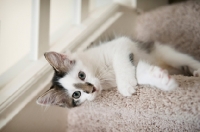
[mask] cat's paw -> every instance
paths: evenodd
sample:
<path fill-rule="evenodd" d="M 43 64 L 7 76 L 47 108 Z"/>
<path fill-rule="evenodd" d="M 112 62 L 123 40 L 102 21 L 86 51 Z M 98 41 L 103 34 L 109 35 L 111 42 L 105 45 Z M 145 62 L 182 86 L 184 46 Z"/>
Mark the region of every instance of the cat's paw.
<path fill-rule="evenodd" d="M 159 67 L 155 66 L 153 66 L 151 70 L 151 73 L 153 78 L 155 82 L 155 86 L 162 90 L 167 91 L 169 91 L 175 89 L 177 86 L 178 88 L 178 85 L 174 78 L 173 78 L 169 75 L 167 70 L 164 70 Z"/>
<path fill-rule="evenodd" d="M 134 87 L 135 86 L 137 85 L 137 81 L 135 80 L 133 81 L 128 81 L 130 82 L 126 81 L 128 82 L 122 82 L 118 83 L 118 91 L 124 96 L 130 96 L 135 93 L 136 93 L 136 91 Z"/>
<path fill-rule="evenodd" d="M 200 77 L 200 67 L 199 69 L 193 72 L 193 76 L 198 77 Z"/>
<path fill-rule="evenodd" d="M 164 77 L 162 80 L 162 90 L 166 91 L 170 91 L 173 90 L 178 87 L 178 84 L 174 78 L 173 78 L 169 75 L 165 76 Z"/>

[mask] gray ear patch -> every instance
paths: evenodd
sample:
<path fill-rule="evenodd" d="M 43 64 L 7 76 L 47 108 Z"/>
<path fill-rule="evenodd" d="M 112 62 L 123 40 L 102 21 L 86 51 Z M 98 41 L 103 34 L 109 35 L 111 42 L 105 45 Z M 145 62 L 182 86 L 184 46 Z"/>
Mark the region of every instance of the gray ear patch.
<path fill-rule="evenodd" d="M 46 59 L 55 70 L 56 71 L 59 73 L 68 73 L 75 63 L 75 60 L 70 60 L 67 55 L 58 53 L 56 52 L 46 52 L 44 55 Z"/>

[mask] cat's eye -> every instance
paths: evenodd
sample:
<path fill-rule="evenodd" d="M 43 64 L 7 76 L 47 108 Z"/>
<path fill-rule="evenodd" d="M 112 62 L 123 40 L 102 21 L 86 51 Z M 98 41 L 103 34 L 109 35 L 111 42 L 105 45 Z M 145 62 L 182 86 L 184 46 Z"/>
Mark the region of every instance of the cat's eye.
<path fill-rule="evenodd" d="M 81 80 L 85 80 L 86 76 L 87 75 L 83 72 L 81 70 L 78 74 L 78 76 Z"/>
<path fill-rule="evenodd" d="M 72 96 L 74 99 L 78 99 L 81 95 L 81 92 L 79 91 L 75 91 L 72 95 Z"/>

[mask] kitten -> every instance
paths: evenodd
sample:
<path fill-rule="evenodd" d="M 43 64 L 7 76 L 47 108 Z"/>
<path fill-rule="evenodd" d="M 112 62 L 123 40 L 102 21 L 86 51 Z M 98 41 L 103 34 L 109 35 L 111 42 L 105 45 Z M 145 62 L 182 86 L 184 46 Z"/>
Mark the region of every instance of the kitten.
<path fill-rule="evenodd" d="M 170 74 L 179 73 L 191 73 L 195 76 L 200 76 L 200 62 L 196 61 L 191 57 L 185 54 L 180 53 L 176 51 L 172 48 L 168 46 L 159 44 L 158 42 L 152 43 L 143 43 L 132 40 L 126 37 L 121 37 L 108 42 L 107 42 L 96 47 L 93 47 L 84 51 L 80 51 L 75 53 L 62 54 L 54 52 L 48 52 L 44 54 L 47 60 L 55 70 L 54 76 L 52 80 L 52 87 L 37 99 L 37 103 L 41 105 L 57 105 L 63 107 L 74 107 L 82 104 L 84 101 L 89 100 L 89 101 L 94 100 L 97 95 L 101 93 L 101 91 L 117 87 L 118 91 L 124 96 L 130 96 L 136 92 L 135 86 L 145 84 L 156 87 L 162 90 L 167 91 L 175 89 L 178 85 L 174 78 L 169 75 L 167 70 L 169 70 Z M 168 69 L 163 71 L 163 68 Z"/>

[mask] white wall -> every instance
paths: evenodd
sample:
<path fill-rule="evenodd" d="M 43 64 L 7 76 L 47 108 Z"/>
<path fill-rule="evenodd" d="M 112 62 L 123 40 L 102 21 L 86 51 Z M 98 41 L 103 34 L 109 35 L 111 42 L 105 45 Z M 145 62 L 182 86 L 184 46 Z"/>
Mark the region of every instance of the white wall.
<path fill-rule="evenodd" d="M 1 63 L 0 70 L 0 74 L 7 70 L 14 64 L 18 61 L 28 53 L 30 49 L 30 40 L 31 19 L 31 1 L 33 0 L 0 0 L 0 51 L 0 59 Z"/>
<path fill-rule="evenodd" d="M 73 4 L 73 0 L 51 0 L 50 7 L 50 44 L 53 44 L 63 33 L 67 28 L 72 25 L 73 19 L 73 8 L 74 8 Z"/>
<path fill-rule="evenodd" d="M 4 86 L 8 82 L 21 72 L 23 70 L 31 64 L 30 56 L 29 53 L 33 50 L 29 49 L 32 48 L 31 43 L 32 9 L 32 4 L 33 0 L 0 0 L 0 63 L 1 61 L 0 70 L 0 87 Z M 51 4 L 50 17 L 50 43 L 57 41 L 64 33 L 62 32 L 71 26 L 72 22 L 73 7 L 73 0 L 50 0 Z"/>
<path fill-rule="evenodd" d="M 32 4 L 32 0 L 0 0 L 0 58 L 1 64 L 0 71 L 0 75 L 4 72 L 10 68 L 20 60 L 26 56 L 30 51 L 31 43 L 31 34 Z M 50 21 L 50 39 L 56 40 L 59 36 L 57 34 L 64 30 L 72 24 L 73 0 L 51 0 Z"/>

